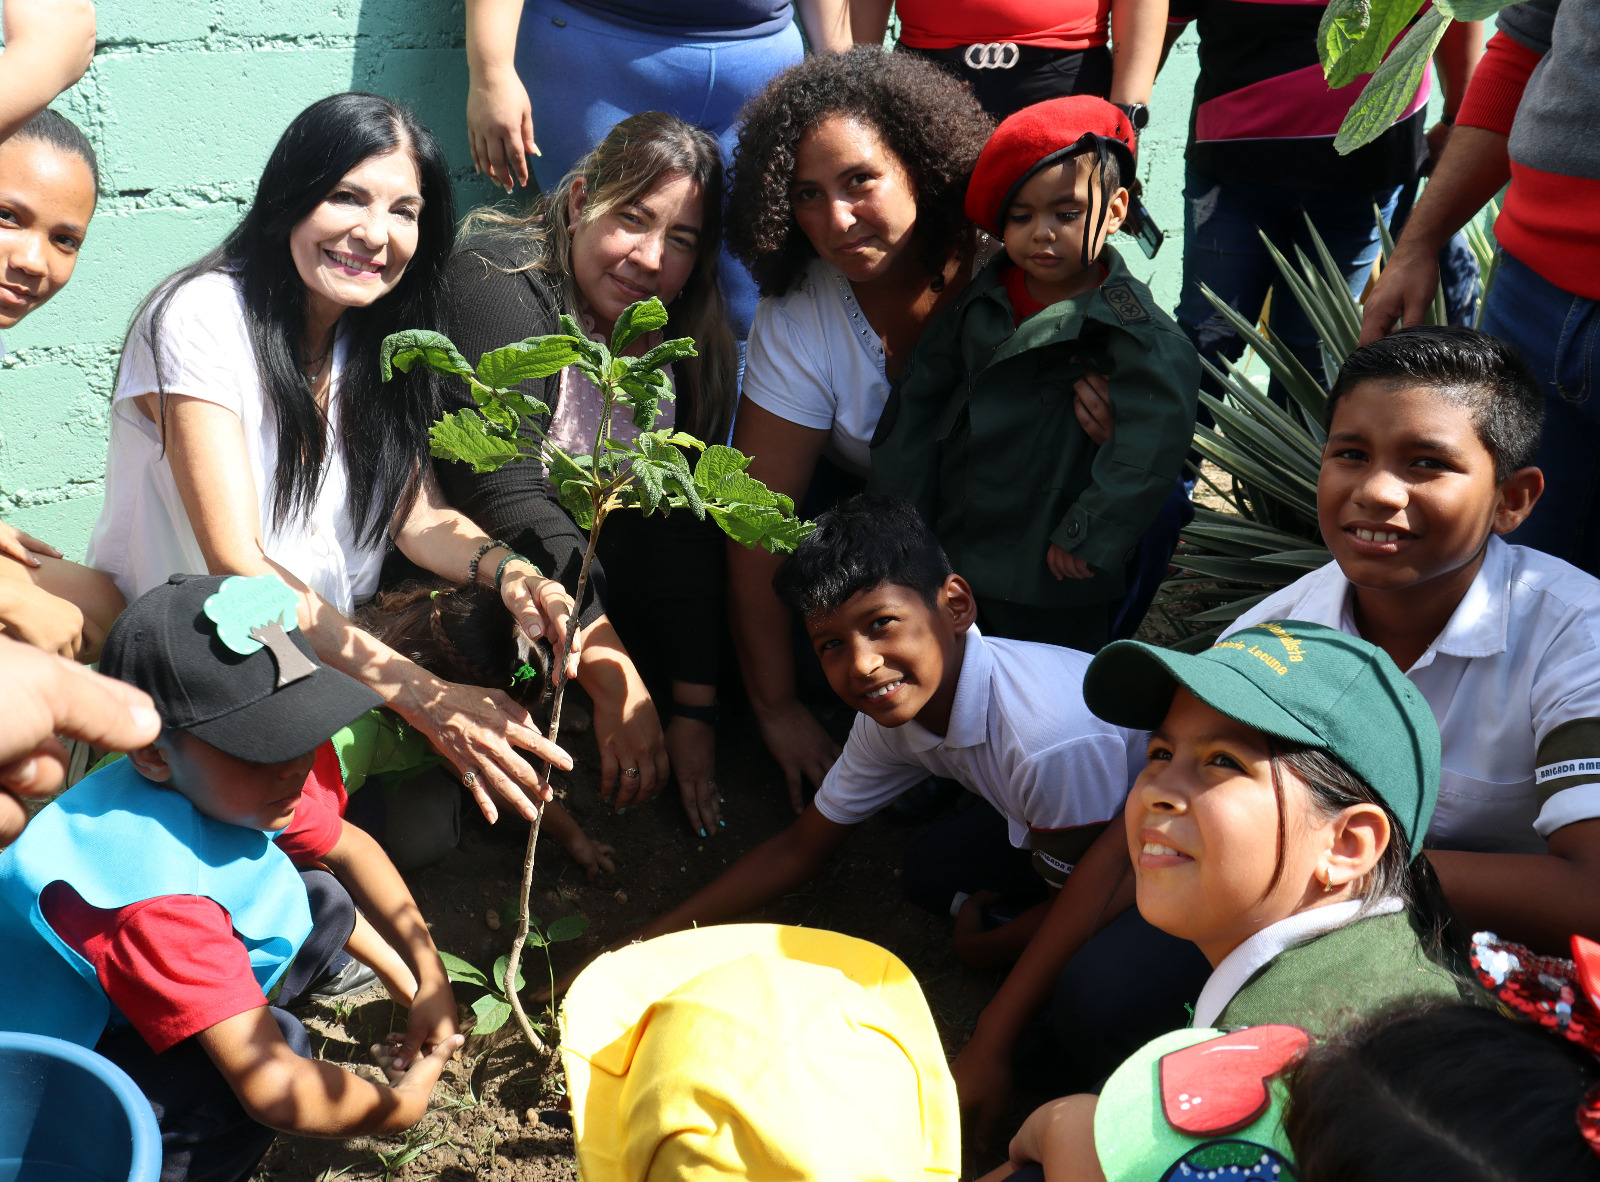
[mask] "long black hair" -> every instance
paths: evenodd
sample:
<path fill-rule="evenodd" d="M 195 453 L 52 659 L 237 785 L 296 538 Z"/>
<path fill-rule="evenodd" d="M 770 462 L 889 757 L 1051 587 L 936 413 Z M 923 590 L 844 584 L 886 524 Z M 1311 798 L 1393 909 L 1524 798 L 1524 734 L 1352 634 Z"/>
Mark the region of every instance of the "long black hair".
<path fill-rule="evenodd" d="M 374 94 L 352 92 L 328 96 L 302 111 L 282 135 L 267 162 L 249 211 L 218 247 L 164 281 L 136 310 L 130 336 L 141 324 L 154 359 L 163 432 L 167 391 L 159 340 L 162 323 L 177 289 L 200 275 L 218 271 L 237 275 L 242 289 L 246 321 L 270 419 L 276 428 L 277 452 L 269 495 L 277 525 L 309 510 L 320 487 L 327 458 L 328 421 L 301 366 L 305 287 L 290 253 L 289 236 L 352 169 L 371 158 L 405 149 L 417 167 L 421 189 L 417 250 L 394 289 L 366 308 L 348 308 L 339 321 L 348 341 L 340 384 L 337 447 L 347 466 L 350 516 L 363 544 L 379 541 L 391 520 L 408 512 L 417 495 L 428 453 L 427 433 L 440 411 L 439 385 L 420 367 L 384 386 L 377 363 L 382 338 L 401 329 L 438 327 L 443 317 L 445 268 L 454 244 L 455 211 L 446 161 L 432 135 L 408 109 Z"/>

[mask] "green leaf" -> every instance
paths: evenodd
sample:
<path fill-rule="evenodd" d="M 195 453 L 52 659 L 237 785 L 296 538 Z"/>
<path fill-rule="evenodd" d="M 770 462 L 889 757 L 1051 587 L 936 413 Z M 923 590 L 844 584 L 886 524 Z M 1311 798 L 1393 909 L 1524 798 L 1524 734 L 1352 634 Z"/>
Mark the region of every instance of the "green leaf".
<path fill-rule="evenodd" d="M 647 432 L 638 438 L 638 451 L 633 463 L 633 470 L 647 489 L 651 489 L 655 500 L 659 501 L 663 495 L 674 494 L 674 504 L 689 508 L 697 518 L 703 518 L 705 513 L 704 499 L 683 451 L 666 441 L 667 432 Z"/>
<path fill-rule="evenodd" d="M 631 372 L 620 378 L 617 383 L 621 401 L 631 407 L 633 425 L 640 431 L 651 431 L 659 412 L 659 403 L 664 400 L 674 400 L 675 396 L 672 385 L 663 371 L 647 369 Z"/>
<path fill-rule="evenodd" d="M 1324 66 L 1325 76 L 1330 76 L 1344 55 L 1358 46 L 1370 25 L 1372 0 L 1330 0 L 1325 10 L 1317 32 L 1317 41 L 1319 56 Z"/>
<path fill-rule="evenodd" d="M 380 347 L 380 371 L 384 381 L 391 380 L 393 368 L 407 373 L 419 360 L 428 368 L 438 373 L 459 375 L 465 377 L 472 375 L 472 368 L 451 341 L 440 333 L 424 330 L 408 330 L 387 336 Z"/>
<path fill-rule="evenodd" d="M 514 930 L 519 918 L 520 909 L 518 899 L 514 896 L 508 896 L 503 900 L 498 909 L 498 914 L 503 927 Z M 523 677 L 521 669 L 513 679 L 514 684 L 520 680 L 534 680 L 538 675 L 537 670 L 532 669 L 525 664 L 522 669 L 528 670 L 528 674 Z M 537 923 L 536 918 L 532 922 Z"/>
<path fill-rule="evenodd" d="M 668 321 L 668 313 L 660 300 L 652 296 L 648 300 L 637 302 L 624 309 L 615 322 L 611 339 L 610 349 L 614 356 L 620 354 L 639 337 L 647 333 L 664 328 Z"/>
<path fill-rule="evenodd" d="M 531 338 L 485 353 L 479 361 L 475 376 L 485 385 L 500 390 L 516 386 L 525 381 L 544 378 L 577 361 L 580 355 L 574 338 L 563 334 Z"/>
<path fill-rule="evenodd" d="M 562 481 L 558 488 L 558 502 L 569 514 L 580 529 L 588 531 L 594 523 L 595 507 L 591 491 L 593 486 L 588 479 Z"/>
<path fill-rule="evenodd" d="M 582 937 L 589 925 L 589 920 L 583 915 L 568 915 L 552 921 L 545 933 L 551 943 L 569 941 Z"/>
<path fill-rule="evenodd" d="M 1377 69 L 1348 113 L 1334 141 L 1335 151 L 1346 154 L 1373 141 L 1393 124 L 1411 101 L 1427 69 L 1433 53 L 1449 24 L 1449 18 L 1435 6 L 1415 22 L 1402 40 Z"/>
<path fill-rule="evenodd" d="M 492 976 L 495 987 L 503 989 L 506 971 L 509 961 L 509 954 L 504 954 L 497 959 L 493 967 Z M 515 988 L 520 991 L 526 986 L 520 964 L 516 973 Z"/>
<path fill-rule="evenodd" d="M 580 356 L 577 363 L 581 371 L 598 386 L 604 382 L 609 372 L 612 360 L 610 352 L 603 345 L 588 338 L 574 318 L 567 314 L 563 314 L 558 318 L 563 334 L 572 339 L 574 348 Z"/>
<path fill-rule="evenodd" d="M 472 1004 L 472 1010 L 479 1017 L 472 1032 L 476 1034 L 489 1034 L 500 1029 L 511 1016 L 512 1008 L 507 1002 L 494 995 L 485 994 Z"/>
<path fill-rule="evenodd" d="M 464 409 L 443 418 L 430 429 L 431 454 L 435 457 L 470 464 L 476 473 L 492 472 L 522 457 L 521 449 L 515 439 L 507 439 L 493 430 L 491 424 L 471 409 Z"/>
<path fill-rule="evenodd" d="M 447 970 L 447 976 L 450 981 L 475 985 L 486 988 L 490 986 L 483 973 L 464 959 L 444 951 L 439 951 L 438 956 Z"/>
<path fill-rule="evenodd" d="M 667 365 L 697 355 L 694 341 L 690 338 L 675 338 L 657 345 L 637 359 L 629 359 L 633 364 L 635 371 L 662 368 Z"/>
<path fill-rule="evenodd" d="M 1435 6 L 1453 20 L 1460 21 L 1473 21 L 1487 19 L 1515 0 L 1435 0 Z"/>
<path fill-rule="evenodd" d="M 1358 37 L 1348 44 L 1335 60 L 1325 55 L 1324 31 L 1337 39 L 1343 31 L 1355 29 L 1357 22 L 1332 18 L 1334 28 L 1330 29 L 1330 16 L 1326 13 L 1319 29 L 1319 50 L 1324 50 L 1323 58 L 1325 75 L 1330 88 L 1338 89 L 1348 85 L 1361 75 L 1373 73 L 1379 66 L 1390 47 L 1405 29 L 1422 6 L 1422 0 L 1372 0 L 1359 6 L 1368 9 L 1368 17 Z M 1329 14 L 1335 6 L 1330 3 Z"/>
<path fill-rule="evenodd" d="M 527 946 L 538 947 L 546 947 L 549 942 L 543 932 L 530 927 L 526 942 Z"/>

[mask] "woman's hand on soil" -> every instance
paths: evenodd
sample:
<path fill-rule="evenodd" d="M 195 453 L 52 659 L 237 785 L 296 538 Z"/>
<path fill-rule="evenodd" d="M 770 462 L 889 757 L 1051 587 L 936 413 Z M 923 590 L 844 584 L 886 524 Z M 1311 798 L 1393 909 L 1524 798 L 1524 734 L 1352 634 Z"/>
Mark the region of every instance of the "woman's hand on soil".
<path fill-rule="evenodd" d="M 986 1148 L 1010 1099 L 1013 1083 L 1008 1053 L 990 1047 L 976 1034 L 952 1063 L 951 1069 L 956 1085 L 963 1118 L 978 1145 Z"/>
<path fill-rule="evenodd" d="M 518 753 L 518 747 L 564 771 L 572 769 L 572 758 L 540 733 L 526 710 L 502 691 L 431 680 L 420 702 L 408 703 L 402 714 L 452 763 L 486 818 L 493 824 L 499 813 L 488 792 L 490 788 L 531 822 L 536 809 L 523 789 L 548 802 L 552 794 L 546 779 Z"/>
<path fill-rule="evenodd" d="M 543 637 L 550 645 L 553 653 L 560 654 L 566 641 L 568 624 L 575 605 L 571 597 L 560 583 L 537 575 L 529 564 L 519 562 L 507 568 L 501 585 L 501 595 L 507 609 L 512 613 L 524 635 L 531 641 Z M 581 649 L 580 634 L 575 631 L 567 665 L 567 677 L 576 676 Z"/>
<path fill-rule="evenodd" d="M 1074 384 L 1074 412 L 1081 427 L 1097 446 L 1104 446 L 1114 431 L 1114 418 L 1111 407 L 1108 380 L 1102 375 L 1089 371 Z"/>
<path fill-rule="evenodd" d="M 53 547 L 5 523 L 0 522 L 0 553 L 12 558 L 33 569 L 41 565 L 37 555 L 43 555 L 55 558 L 63 558 L 62 554 Z"/>
<path fill-rule="evenodd" d="M 616 851 L 610 845 L 596 841 L 580 829 L 564 845 L 569 855 L 584 871 L 588 880 L 594 881 L 601 872 L 614 874 L 615 866 L 612 860 Z"/>
<path fill-rule="evenodd" d="M 677 714 L 668 724 L 665 737 L 672 772 L 678 783 L 685 812 L 691 827 L 703 838 L 715 836 L 722 824 L 720 809 L 721 797 L 713 778 L 715 771 L 715 727 L 706 722 Z"/>
<path fill-rule="evenodd" d="M 828 771 L 842 751 L 805 705 L 795 699 L 779 709 L 768 713 L 757 712 L 760 729 L 766 746 L 783 771 L 793 810 L 798 815 L 804 811 L 803 780 L 808 780 L 819 789 Z"/>
<path fill-rule="evenodd" d="M 647 690 L 635 674 L 628 674 L 615 692 L 594 696 L 593 724 L 602 764 L 601 797 L 619 811 L 645 803 L 654 798 L 666 784 L 670 773 L 670 764 L 659 716 Z"/>
<path fill-rule="evenodd" d="M 541 155 L 535 140 L 531 104 L 528 94 L 514 69 L 493 72 L 482 80 L 474 79 L 469 87 L 466 115 L 471 155 L 475 170 L 509 193 L 514 182 L 525 187 L 529 184 L 528 154 Z"/>
<path fill-rule="evenodd" d="M 1047 566 L 1053 576 L 1059 581 L 1067 578 L 1076 579 L 1088 579 L 1094 576 L 1093 568 L 1082 559 L 1052 543 L 1047 550 Z"/>

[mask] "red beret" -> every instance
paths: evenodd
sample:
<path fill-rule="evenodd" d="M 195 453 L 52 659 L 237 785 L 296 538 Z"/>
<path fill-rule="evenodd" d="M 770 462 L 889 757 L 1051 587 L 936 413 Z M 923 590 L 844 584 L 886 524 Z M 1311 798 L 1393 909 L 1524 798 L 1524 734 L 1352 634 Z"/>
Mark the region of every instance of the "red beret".
<path fill-rule="evenodd" d="M 1002 121 L 981 152 L 966 192 L 965 211 L 967 218 L 992 233 L 1001 233 L 1004 212 L 1023 183 L 1039 170 L 1080 151 L 1093 150 L 1096 136 L 1119 158 L 1125 176 L 1131 176 L 1134 164 L 1135 131 L 1125 113 L 1107 101 L 1090 94 L 1051 99 L 1022 109 Z"/>

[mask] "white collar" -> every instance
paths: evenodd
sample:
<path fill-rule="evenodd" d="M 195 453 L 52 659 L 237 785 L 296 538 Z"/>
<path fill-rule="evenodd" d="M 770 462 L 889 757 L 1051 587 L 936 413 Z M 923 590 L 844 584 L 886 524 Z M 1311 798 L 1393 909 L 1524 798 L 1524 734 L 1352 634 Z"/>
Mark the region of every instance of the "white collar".
<path fill-rule="evenodd" d="M 1356 919 L 1389 914 L 1402 910 L 1404 903 L 1397 897 L 1389 897 L 1378 902 L 1361 915 L 1361 900 L 1349 900 L 1303 911 L 1268 926 L 1241 943 L 1216 967 L 1204 986 L 1195 1007 L 1192 1024 L 1194 1028 L 1210 1028 L 1237 994 L 1257 972 L 1285 951 L 1343 927 Z"/>
<path fill-rule="evenodd" d="M 1506 651 L 1510 609 L 1509 581 L 1512 556 L 1510 546 L 1497 536 L 1490 536 L 1479 572 L 1442 630 L 1407 673 L 1430 665 L 1438 654 L 1472 659 L 1496 655 Z M 1292 608 L 1295 618 L 1360 635 L 1353 614 L 1353 587 L 1333 561 L 1318 572 L 1326 577 L 1313 579 L 1304 597 Z"/>
<path fill-rule="evenodd" d="M 935 734 L 914 720 L 904 724 L 909 745 L 914 751 L 925 751 L 941 746 L 954 749 L 978 746 L 986 742 L 993 657 L 975 623 L 964 634 L 962 664 L 954 697 L 947 732 L 942 736 Z"/>

